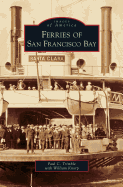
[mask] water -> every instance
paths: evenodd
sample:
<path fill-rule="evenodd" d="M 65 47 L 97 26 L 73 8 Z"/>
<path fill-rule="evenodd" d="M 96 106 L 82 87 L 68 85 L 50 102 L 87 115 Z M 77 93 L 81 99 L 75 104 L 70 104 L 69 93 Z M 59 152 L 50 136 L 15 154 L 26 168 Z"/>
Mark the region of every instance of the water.
<path fill-rule="evenodd" d="M 115 165 L 101 168 L 95 168 L 91 169 L 88 173 L 79 172 L 70 172 L 72 173 L 66 172 L 55 172 L 49 173 L 43 172 L 45 173 L 39 172 L 34 172 L 33 175 L 33 187 L 79 187 L 83 186 L 88 187 L 122 187 L 123 185 L 123 162 L 120 162 Z M 30 171 L 25 171 L 25 173 L 20 170 L 12 171 L 8 169 L 4 170 L 0 169 L 0 187 L 29 187 L 30 185 Z"/>

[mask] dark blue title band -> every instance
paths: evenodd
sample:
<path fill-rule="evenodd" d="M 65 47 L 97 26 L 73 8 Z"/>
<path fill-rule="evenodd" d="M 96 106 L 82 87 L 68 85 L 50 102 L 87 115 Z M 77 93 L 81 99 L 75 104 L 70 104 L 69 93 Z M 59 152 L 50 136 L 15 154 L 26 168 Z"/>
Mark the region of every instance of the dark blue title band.
<path fill-rule="evenodd" d="M 43 171 L 52 172 L 50 171 L 54 172 L 55 171 L 60 172 L 64 171 L 69 172 L 78 172 L 76 171 L 84 172 L 88 172 L 89 168 L 88 170 L 89 165 L 88 167 L 88 161 L 35 161 L 35 171 L 38 172 L 45 172 Z"/>

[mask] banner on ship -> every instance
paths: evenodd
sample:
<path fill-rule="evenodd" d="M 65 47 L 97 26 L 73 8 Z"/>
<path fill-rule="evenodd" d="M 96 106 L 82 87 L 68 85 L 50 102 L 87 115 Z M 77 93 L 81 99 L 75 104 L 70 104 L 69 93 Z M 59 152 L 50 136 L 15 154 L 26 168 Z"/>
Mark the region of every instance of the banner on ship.
<path fill-rule="evenodd" d="M 45 52 L 45 51 L 49 52 L 49 51 L 53 52 L 74 51 L 72 52 L 81 51 L 98 52 L 99 50 L 99 25 L 86 25 L 82 22 L 78 20 L 72 18 L 62 17 L 64 18 L 59 17 L 61 18 L 53 18 L 46 20 L 42 22 L 38 25 L 25 25 L 24 30 L 24 48 L 25 52 Z"/>

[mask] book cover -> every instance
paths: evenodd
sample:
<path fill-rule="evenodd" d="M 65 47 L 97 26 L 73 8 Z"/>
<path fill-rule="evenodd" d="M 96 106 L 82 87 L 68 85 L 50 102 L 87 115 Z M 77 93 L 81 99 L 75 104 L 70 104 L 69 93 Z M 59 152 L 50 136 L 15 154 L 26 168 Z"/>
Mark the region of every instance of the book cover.
<path fill-rule="evenodd" d="M 123 130 L 122 104 L 123 99 L 122 78 L 123 73 L 122 62 L 122 34 L 123 26 L 122 1 L 99 0 L 35 0 L 19 0 L 0 1 L 0 19 L 1 23 L 0 28 L 0 74 L 1 110 L 0 125 L 6 132 L 1 136 L 0 153 L 0 170 L 1 176 L 0 181 L 0 185 L 25 186 L 63 186 L 93 186 L 97 185 L 108 186 L 116 183 L 120 186 L 122 182 L 122 162 L 123 142 L 122 138 Z M 3 101 L 6 101 L 8 106 L 6 110 Z M 37 164 L 41 166 L 36 171 Z M 81 167 L 78 166 L 81 161 Z"/>

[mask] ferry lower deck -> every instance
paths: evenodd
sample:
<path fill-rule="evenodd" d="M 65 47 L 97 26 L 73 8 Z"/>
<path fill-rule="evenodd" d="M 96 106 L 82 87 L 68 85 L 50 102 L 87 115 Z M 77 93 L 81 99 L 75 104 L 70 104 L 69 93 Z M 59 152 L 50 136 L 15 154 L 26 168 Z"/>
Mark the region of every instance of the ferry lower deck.
<path fill-rule="evenodd" d="M 68 152 L 67 154 L 65 149 L 45 149 L 43 153 L 42 150 L 35 150 L 35 153 L 33 154 L 32 155 L 31 150 L 27 155 L 27 151 L 23 149 L 6 149 L 8 150 L 4 150 L 0 151 L 0 162 L 34 162 L 37 160 L 73 160 L 88 160 L 90 161 L 96 159 L 109 158 L 122 157 L 123 155 L 123 151 L 112 151 L 102 152 L 94 153 L 96 152 L 90 153 L 85 153 L 81 154 L 73 152 L 72 153 L 72 149 L 69 150 L 69 154 Z"/>

